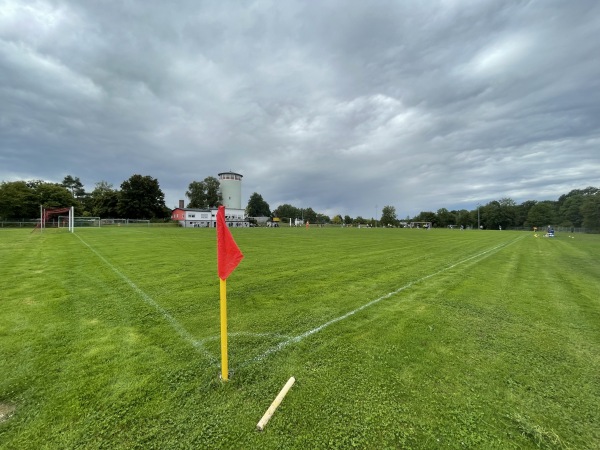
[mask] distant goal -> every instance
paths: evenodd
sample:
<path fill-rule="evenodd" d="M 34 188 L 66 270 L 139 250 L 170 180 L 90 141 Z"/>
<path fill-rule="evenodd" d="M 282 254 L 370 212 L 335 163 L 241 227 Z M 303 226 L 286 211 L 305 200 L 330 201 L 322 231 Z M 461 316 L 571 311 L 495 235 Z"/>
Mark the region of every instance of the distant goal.
<path fill-rule="evenodd" d="M 408 227 L 411 228 L 415 228 L 430 229 L 432 226 L 432 222 L 410 222 Z"/>
<path fill-rule="evenodd" d="M 99 228 L 101 225 L 101 221 L 100 217 L 76 217 L 76 216 L 72 218 L 72 226 L 78 228 Z M 58 227 L 68 227 L 69 220 L 68 222 L 69 216 L 58 216 Z"/>
<path fill-rule="evenodd" d="M 150 226 L 150 220 L 142 219 L 127 219 L 127 225 L 130 226 Z"/>
<path fill-rule="evenodd" d="M 142 219 L 121 219 L 108 218 L 104 219 L 101 219 L 101 225 L 104 226 L 150 226 L 150 220 Z"/>

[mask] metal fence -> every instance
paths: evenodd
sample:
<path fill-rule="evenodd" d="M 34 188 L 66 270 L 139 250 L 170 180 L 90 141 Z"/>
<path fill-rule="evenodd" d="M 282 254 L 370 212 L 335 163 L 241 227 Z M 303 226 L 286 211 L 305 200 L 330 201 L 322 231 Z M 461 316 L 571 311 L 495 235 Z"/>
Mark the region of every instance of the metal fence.
<path fill-rule="evenodd" d="M 0 228 L 34 228 L 39 223 L 39 219 L 37 220 L 32 220 L 10 221 L 0 221 Z"/>

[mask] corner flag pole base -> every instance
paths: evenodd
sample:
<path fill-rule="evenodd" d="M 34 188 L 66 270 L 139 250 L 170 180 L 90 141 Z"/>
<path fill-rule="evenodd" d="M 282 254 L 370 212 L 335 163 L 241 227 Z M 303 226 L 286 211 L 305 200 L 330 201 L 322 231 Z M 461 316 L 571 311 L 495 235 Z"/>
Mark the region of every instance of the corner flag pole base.
<path fill-rule="evenodd" d="M 233 376 L 234 372 L 235 371 L 228 371 L 228 377 L 225 379 L 223 379 L 223 374 L 220 370 L 218 376 L 220 381 L 229 381 L 229 379 Z"/>

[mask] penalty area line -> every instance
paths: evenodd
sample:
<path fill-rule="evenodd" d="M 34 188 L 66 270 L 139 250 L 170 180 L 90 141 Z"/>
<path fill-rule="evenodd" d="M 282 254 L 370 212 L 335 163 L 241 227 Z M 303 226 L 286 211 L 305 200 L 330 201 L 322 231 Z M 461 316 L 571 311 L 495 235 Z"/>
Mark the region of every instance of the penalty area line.
<path fill-rule="evenodd" d="M 116 274 L 148 305 L 155 309 L 171 326 L 175 330 L 179 336 L 207 358 L 213 364 L 217 362 L 217 358 L 210 354 L 201 341 L 196 339 L 170 314 L 160 305 L 113 265 L 97 251 L 77 234 L 74 235 L 105 264 Z"/>
<path fill-rule="evenodd" d="M 512 244 L 517 241 L 523 239 L 524 235 L 509 241 L 498 245 L 487 250 L 483 251 L 454 263 L 435 272 L 412 281 L 402 286 L 397 289 L 371 301 L 357 308 L 303 333 L 285 340 L 270 348 L 261 354 L 242 363 L 239 367 L 244 367 L 253 363 L 258 362 L 292 344 L 298 343 L 308 337 L 319 332 L 328 327 L 336 323 L 346 319 L 364 310 L 409 288 L 428 279 L 436 276 L 463 264 L 473 260 L 485 258 Z"/>

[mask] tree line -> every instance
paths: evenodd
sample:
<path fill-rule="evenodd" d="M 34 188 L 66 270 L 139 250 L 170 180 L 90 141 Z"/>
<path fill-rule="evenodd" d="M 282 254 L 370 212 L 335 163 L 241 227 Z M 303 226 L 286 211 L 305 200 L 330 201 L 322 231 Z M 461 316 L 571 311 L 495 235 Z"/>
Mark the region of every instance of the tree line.
<path fill-rule="evenodd" d="M 105 181 L 99 181 L 91 192 L 86 192 L 80 178 L 69 175 L 65 176 L 61 184 L 39 180 L 0 182 L 0 220 L 8 221 L 15 220 L 34 220 L 40 217 L 40 207 L 53 208 L 74 207 L 76 216 L 110 218 L 147 219 L 158 221 L 170 220 L 172 210 L 165 205 L 165 197 L 156 178 L 136 174 L 121 183 L 120 189 Z M 185 194 L 188 199 L 187 208 L 215 208 L 222 204 L 219 179 L 210 176 L 201 181 L 191 181 Z M 249 216 L 271 216 L 269 205 L 255 192 L 251 197 L 246 210 Z"/>
<path fill-rule="evenodd" d="M 67 175 L 60 184 L 40 180 L 5 182 L 0 183 L 0 220 L 30 220 L 40 217 L 40 206 L 47 208 L 74 207 L 76 216 L 86 216 L 108 218 L 149 219 L 162 219 L 170 217 L 170 210 L 165 206 L 164 195 L 157 180 L 149 176 L 135 174 L 121 184 L 119 189 L 114 188 L 111 184 L 105 181 L 98 182 L 92 192 L 86 192 L 79 178 Z"/>
<path fill-rule="evenodd" d="M 312 209 L 283 204 L 272 210 L 260 194 L 255 192 L 250 197 L 245 210 L 249 217 L 276 217 L 284 222 L 299 219 L 315 224 L 398 226 L 411 222 L 430 222 L 436 227 L 452 226 L 470 228 L 498 229 L 544 227 L 548 225 L 577 228 L 600 229 L 600 188 L 588 187 L 584 189 L 575 189 L 553 201 L 539 201 L 529 200 L 519 204 L 509 198 L 494 200 L 470 210 L 450 210 L 443 208 L 434 211 L 423 211 L 414 217 L 398 218 L 395 207 L 390 205 L 383 206 L 380 218 L 352 217 L 340 214 L 330 217 Z M 75 215 L 95 217 L 166 220 L 170 219 L 171 209 L 167 208 L 157 178 L 136 174 L 121 183 L 119 190 L 106 181 L 99 181 L 91 192 L 86 192 L 79 178 L 67 174 L 61 183 L 53 183 L 40 180 L 5 182 L 0 183 L 0 220 L 34 219 L 39 217 L 40 205 L 46 208 L 75 206 Z M 214 208 L 222 204 L 219 179 L 210 176 L 201 181 L 191 181 L 185 194 L 188 199 L 187 208 Z"/>
<path fill-rule="evenodd" d="M 549 225 L 572 228 L 600 229 L 600 189 L 595 187 L 588 187 L 584 189 L 575 189 L 566 194 L 562 195 L 555 201 L 548 200 L 542 201 L 529 200 L 519 204 L 509 198 L 491 201 L 472 210 L 449 210 L 443 207 L 435 212 L 429 211 L 423 211 L 411 219 L 407 218 L 405 222 L 416 221 L 429 222 L 438 227 L 459 226 L 475 228 L 497 229 L 545 227 Z M 387 206 L 382 209 L 381 224 L 385 226 L 397 226 L 400 222 L 396 216 L 395 207 Z"/>

